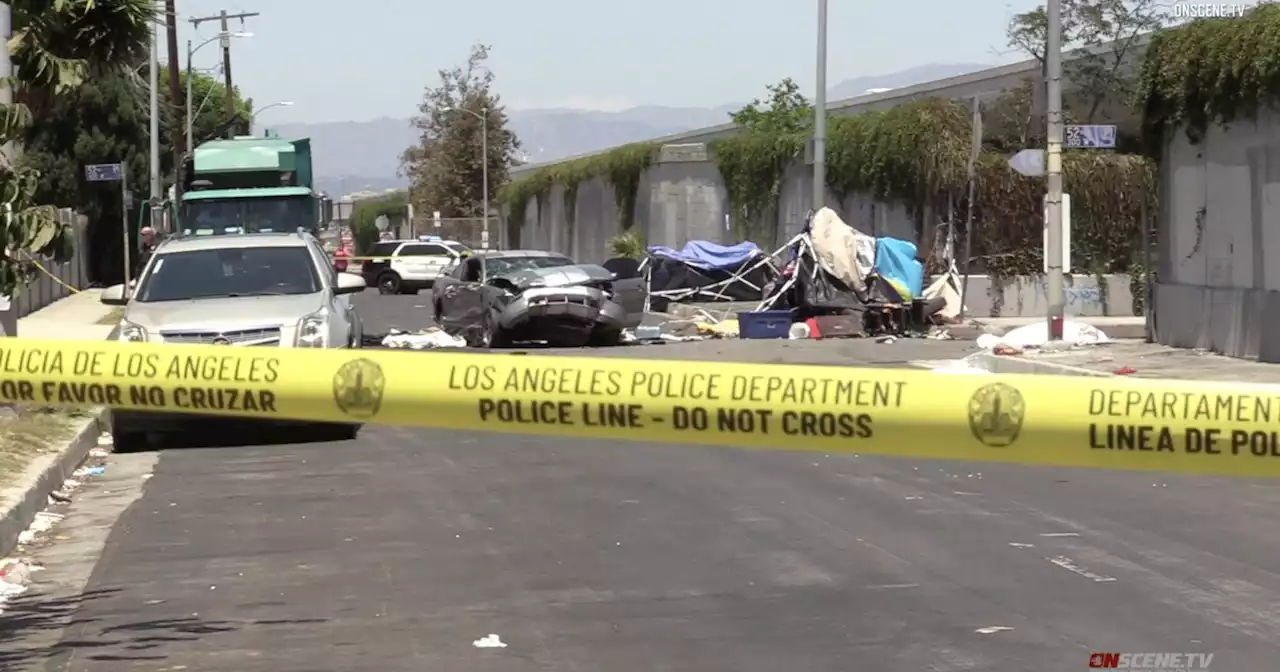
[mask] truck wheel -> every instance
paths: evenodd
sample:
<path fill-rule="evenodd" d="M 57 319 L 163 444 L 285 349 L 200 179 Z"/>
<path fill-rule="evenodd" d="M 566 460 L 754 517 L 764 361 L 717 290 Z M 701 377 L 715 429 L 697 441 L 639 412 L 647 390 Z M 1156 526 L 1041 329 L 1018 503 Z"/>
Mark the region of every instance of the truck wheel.
<path fill-rule="evenodd" d="M 393 272 L 386 272 L 377 277 L 377 287 L 380 294 L 389 295 L 400 293 L 401 281 L 399 275 Z"/>

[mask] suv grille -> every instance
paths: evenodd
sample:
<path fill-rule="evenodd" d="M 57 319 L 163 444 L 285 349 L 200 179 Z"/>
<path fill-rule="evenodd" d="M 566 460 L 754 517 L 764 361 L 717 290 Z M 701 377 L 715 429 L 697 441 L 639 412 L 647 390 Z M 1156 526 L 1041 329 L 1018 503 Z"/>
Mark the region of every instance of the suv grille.
<path fill-rule="evenodd" d="M 212 344 L 220 338 L 225 340 L 231 345 L 256 346 L 273 346 L 279 344 L 281 335 L 280 327 L 263 328 L 225 331 L 169 331 L 161 330 L 160 334 L 167 343 L 184 344 Z"/>

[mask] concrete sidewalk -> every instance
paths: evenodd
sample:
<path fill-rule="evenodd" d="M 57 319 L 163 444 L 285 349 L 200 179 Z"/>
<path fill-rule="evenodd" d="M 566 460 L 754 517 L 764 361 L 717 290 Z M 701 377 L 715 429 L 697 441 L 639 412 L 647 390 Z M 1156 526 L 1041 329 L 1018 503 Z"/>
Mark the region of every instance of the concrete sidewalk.
<path fill-rule="evenodd" d="M 1019 373 L 1088 376 L 1102 376 L 1125 375 L 1133 377 L 1270 384 L 1280 384 L 1280 365 L 1227 357 L 1200 350 L 1181 349 L 1138 341 L 1116 341 L 1111 343 L 1054 350 L 1029 350 L 1020 355 L 1000 356 L 987 352 L 977 353 L 965 359 L 975 366 L 996 373 Z"/>
<path fill-rule="evenodd" d="M 113 313 L 114 308 L 100 303 L 101 289 L 87 289 L 54 302 L 46 307 L 18 320 L 18 337 L 25 338 L 55 340 L 105 340 L 116 324 L 98 324 Z"/>

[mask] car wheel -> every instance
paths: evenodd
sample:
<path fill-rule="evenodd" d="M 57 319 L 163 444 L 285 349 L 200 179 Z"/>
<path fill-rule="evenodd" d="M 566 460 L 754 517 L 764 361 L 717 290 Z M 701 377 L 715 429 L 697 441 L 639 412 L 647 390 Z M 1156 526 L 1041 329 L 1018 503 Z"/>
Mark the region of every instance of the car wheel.
<path fill-rule="evenodd" d="M 387 295 L 396 294 L 400 293 L 401 281 L 399 276 L 393 272 L 387 272 L 379 276 L 377 280 L 377 287 L 380 294 Z"/>
<path fill-rule="evenodd" d="M 500 348 L 508 346 L 508 339 L 497 322 L 492 313 L 487 313 L 483 319 L 480 332 L 480 346 L 487 349 Z"/>

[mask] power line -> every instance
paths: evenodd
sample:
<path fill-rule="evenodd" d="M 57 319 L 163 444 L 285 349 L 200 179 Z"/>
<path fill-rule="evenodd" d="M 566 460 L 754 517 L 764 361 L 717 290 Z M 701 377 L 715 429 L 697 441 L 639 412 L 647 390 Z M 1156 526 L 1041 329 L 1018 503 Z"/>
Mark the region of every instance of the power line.
<path fill-rule="evenodd" d="M 225 90 L 225 112 L 228 125 L 227 132 L 229 137 L 234 137 L 235 131 L 233 121 L 235 113 L 232 72 L 230 52 L 230 40 L 227 36 L 222 39 L 224 84 Z M 238 18 L 243 26 L 245 19 L 261 16 L 259 12 L 243 12 L 231 14 L 224 9 L 217 15 L 202 17 L 195 17 L 188 20 L 197 30 L 202 23 L 215 20 L 220 22 L 221 33 L 225 36 L 229 33 L 229 20 Z"/>

